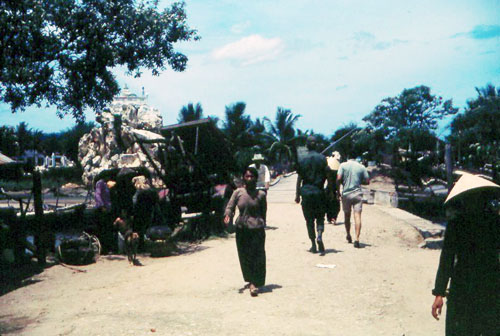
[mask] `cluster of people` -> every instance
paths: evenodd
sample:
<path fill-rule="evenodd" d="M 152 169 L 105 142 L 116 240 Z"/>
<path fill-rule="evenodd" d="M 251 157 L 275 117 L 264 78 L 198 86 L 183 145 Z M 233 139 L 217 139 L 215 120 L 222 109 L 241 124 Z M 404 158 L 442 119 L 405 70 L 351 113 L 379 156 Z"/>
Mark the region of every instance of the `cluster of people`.
<path fill-rule="evenodd" d="M 145 236 L 146 231 L 156 220 L 161 222 L 162 213 L 159 208 L 160 200 L 158 192 L 152 186 L 148 179 L 144 175 L 134 176 L 125 173 L 115 177 L 107 176 L 99 179 L 95 185 L 95 196 L 96 220 L 95 227 L 96 233 L 101 243 L 102 253 L 107 254 L 111 252 L 121 252 L 119 242 L 125 240 L 125 235 L 135 231 L 138 235 L 138 247 L 139 251 L 144 250 Z M 112 225 L 117 222 L 123 223 L 118 228 Z"/>
<path fill-rule="evenodd" d="M 359 239 L 361 227 L 362 193 L 360 184 L 369 184 L 368 172 L 364 166 L 353 160 L 340 164 L 340 155 L 335 152 L 330 162 L 321 154 L 316 151 L 317 142 L 315 136 L 310 136 L 307 140 L 308 153 L 298 161 L 297 171 L 298 175 L 295 201 L 301 204 L 311 245 L 310 252 L 315 253 L 319 252 L 324 256 L 325 248 L 322 237 L 324 229 L 325 214 L 330 223 L 335 223 L 339 212 L 341 198 L 346 219 L 347 240 L 351 244 L 350 223 L 351 208 L 354 212 L 356 228 L 356 239 L 353 246 L 360 248 Z M 243 173 L 243 187 L 236 189 L 233 193 L 226 207 L 224 221 L 227 225 L 231 222 L 237 206 L 239 215 L 235 222 L 237 251 L 244 280 L 252 296 L 257 296 L 259 288 L 264 285 L 266 272 L 265 241 L 266 214 L 267 210 L 267 193 L 270 183 L 270 176 L 267 168 L 263 163 L 263 156 L 257 153 L 253 158 L 254 163 L 245 169 Z M 325 182 L 328 182 L 325 190 Z M 342 185 L 342 196 L 340 193 Z"/>
<path fill-rule="evenodd" d="M 297 168 L 298 177 L 297 181 L 295 202 L 301 204 L 311 245 L 310 252 L 315 253 L 319 252 L 324 255 L 325 249 L 322 237 L 324 230 L 325 214 L 329 223 L 335 224 L 340 210 L 340 199 L 342 203 L 342 207 L 345 216 L 346 240 L 352 244 L 350 217 L 354 211 L 355 235 L 354 248 L 360 248 L 361 218 L 363 195 L 361 184 L 369 184 L 369 175 L 366 168 L 360 163 L 353 159 L 340 164 L 340 154 L 336 151 L 328 159 L 316 151 L 317 143 L 316 137 L 308 136 L 306 144 L 308 151 L 306 155 L 299 160 Z M 325 182 L 327 182 L 326 191 L 324 188 Z"/>
<path fill-rule="evenodd" d="M 500 248 L 500 208 L 498 201 L 500 186 L 476 175 L 464 174 L 450 192 L 445 202 L 448 221 L 433 293 L 435 299 L 432 308 L 432 316 L 438 320 L 444 303 L 444 297 L 448 298 L 446 322 L 446 335 L 479 335 L 488 336 L 498 335 L 500 329 L 498 315 L 500 272 L 499 252 Z M 351 244 L 350 219 L 354 211 L 355 233 L 354 247 L 360 248 L 361 218 L 363 195 L 360 184 L 369 184 L 369 176 L 365 167 L 354 159 L 340 164 L 340 156 L 336 152 L 328 159 L 316 151 L 316 138 L 312 136 L 307 139 L 308 153 L 299 160 L 297 168 L 296 202 L 301 204 L 311 245 L 310 251 L 324 253 L 323 233 L 325 215 L 330 223 L 336 223 L 341 201 L 345 216 L 346 240 Z M 265 170 L 259 171 L 259 164 L 247 167 L 243 173 L 244 186 L 234 191 L 226 207 L 224 222 L 228 225 L 238 208 L 239 216 L 236 220 L 236 244 L 243 277 L 252 296 L 258 296 L 259 287 L 264 286 L 266 274 L 265 232 L 267 205 L 267 188 L 258 189 L 258 181 L 265 181 Z M 322 189 L 326 181 L 327 187 Z"/>

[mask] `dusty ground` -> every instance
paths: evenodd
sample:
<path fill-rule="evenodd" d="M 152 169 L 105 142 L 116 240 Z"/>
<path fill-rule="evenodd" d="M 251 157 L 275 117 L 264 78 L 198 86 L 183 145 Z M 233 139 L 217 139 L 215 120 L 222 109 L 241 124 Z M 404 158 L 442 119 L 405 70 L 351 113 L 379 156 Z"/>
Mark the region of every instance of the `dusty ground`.
<path fill-rule="evenodd" d="M 56 265 L 27 280 L 25 285 L 0 297 L 0 334 L 41 335 L 351 335 L 444 335 L 444 318 L 437 322 L 431 317 L 430 310 L 433 299 L 431 292 L 440 251 L 418 249 L 419 237 L 415 230 L 375 205 L 365 205 L 363 213 L 362 249 L 356 249 L 345 241 L 345 231 L 342 225 L 327 225 L 324 237 L 327 253 L 324 257 L 307 253 L 309 245 L 300 206 L 294 203 L 295 175 L 284 179 L 270 190 L 266 247 L 267 257 L 267 284 L 257 298 L 250 297 L 248 290 L 242 290 L 243 282 L 238 262 L 234 238 L 208 240 L 200 245 L 188 247 L 182 255 L 156 259 L 140 255 L 142 267 L 130 266 L 123 256 L 106 256 L 93 265 L 75 268 L 83 272 Z M 335 268 L 318 268 L 318 264 L 335 265 Z M 338 221 L 343 222 L 342 213 Z"/>

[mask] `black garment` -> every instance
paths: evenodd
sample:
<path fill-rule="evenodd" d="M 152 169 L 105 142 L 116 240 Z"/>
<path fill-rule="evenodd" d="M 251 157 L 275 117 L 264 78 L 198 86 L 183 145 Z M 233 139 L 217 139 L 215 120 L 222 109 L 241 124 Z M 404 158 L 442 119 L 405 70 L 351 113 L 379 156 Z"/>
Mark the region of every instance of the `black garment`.
<path fill-rule="evenodd" d="M 325 204 L 325 196 L 323 192 L 319 193 L 313 194 L 303 196 L 301 204 L 303 213 L 306 223 L 309 239 L 314 240 L 316 239 L 315 230 L 315 221 L 316 223 L 316 229 L 318 233 L 319 238 L 324 230 Z"/>
<path fill-rule="evenodd" d="M 308 235 L 311 240 L 315 240 L 316 236 L 314 231 L 315 221 L 316 223 L 316 230 L 318 234 L 318 240 L 320 240 L 324 229 L 324 218 L 326 210 L 326 200 L 323 188 L 329 170 L 325 156 L 315 151 L 309 151 L 298 163 L 297 171 L 301 180 L 300 195 L 302 198 L 302 208 L 308 232 Z"/>
<path fill-rule="evenodd" d="M 453 217 L 449 220 L 445 234 L 445 238 L 435 282 L 434 295 L 445 296 L 447 284 L 451 280 L 447 302 L 446 335 L 460 336 L 483 335 L 481 336 L 499 335 L 500 331 L 499 307 L 500 277 L 499 252 L 500 251 L 499 220 L 498 211 L 478 204 L 475 211 L 466 210 L 465 206 L 458 207 Z"/>
<path fill-rule="evenodd" d="M 112 210 L 115 216 L 118 217 L 124 216 L 124 211 L 126 217 L 131 216 L 133 211 L 133 197 L 136 191 L 135 187 L 131 180 L 128 176 L 117 177 L 116 185 L 110 190 L 111 201 L 112 205 Z"/>
<path fill-rule="evenodd" d="M 112 251 L 117 252 L 117 240 L 116 231 L 114 227 L 113 228 L 114 215 L 112 212 L 105 209 L 101 207 L 101 208 L 96 209 L 95 214 L 94 223 L 94 227 L 89 230 L 91 234 L 95 234 L 98 238 L 102 249 L 101 254 L 107 254 Z"/>
<path fill-rule="evenodd" d="M 260 287 L 265 284 L 266 272 L 266 264 L 265 241 L 266 234 L 264 228 L 249 229 L 245 227 L 236 227 L 236 241 L 239 260 L 244 280 L 246 282 L 253 283 L 256 287 Z"/>
<path fill-rule="evenodd" d="M 326 212 L 327 220 L 329 221 L 333 220 L 337 221 L 338 214 L 340 211 L 340 201 L 337 197 L 336 192 L 337 194 L 336 178 L 337 180 L 337 170 L 330 170 L 327 174 L 327 186 L 325 190 L 326 202 Z"/>
<path fill-rule="evenodd" d="M 133 198 L 133 214 L 134 218 L 133 223 L 133 230 L 138 233 L 139 237 L 139 250 L 144 250 L 144 236 L 148 228 L 152 226 L 156 215 L 157 217 L 160 213 L 159 208 L 159 197 L 157 191 L 153 189 L 148 189 L 144 190 L 137 190 Z"/>

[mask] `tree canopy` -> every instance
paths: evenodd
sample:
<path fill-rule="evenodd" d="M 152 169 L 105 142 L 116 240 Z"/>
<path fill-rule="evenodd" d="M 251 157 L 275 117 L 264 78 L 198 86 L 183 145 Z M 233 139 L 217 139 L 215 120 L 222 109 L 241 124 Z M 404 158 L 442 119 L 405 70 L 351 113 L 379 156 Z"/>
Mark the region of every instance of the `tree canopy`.
<path fill-rule="evenodd" d="M 453 120 L 451 124 L 451 133 L 448 139 L 457 150 L 457 154 L 459 162 L 463 162 L 480 167 L 485 164 L 499 165 L 498 158 L 500 154 L 500 89 L 491 84 L 483 88 L 476 88 L 477 97 L 467 101 L 467 107 L 463 113 L 457 115 Z M 497 171 L 500 167 L 496 167 Z"/>
<path fill-rule="evenodd" d="M 174 49 L 174 43 L 199 38 L 196 31 L 188 27 L 183 2 L 177 2 L 160 12 L 156 0 L 18 0 L 0 2 L 0 89 L 0 100 L 10 105 L 12 112 L 23 110 L 28 106 L 57 105 L 57 115 L 61 117 L 68 114 L 80 121 L 84 119 L 84 110 L 88 108 L 96 110 L 103 108 L 120 91 L 112 69 L 118 66 L 125 66 L 129 74 L 140 76 L 142 68 L 151 69 L 154 76 L 169 66 L 177 72 L 186 69 L 187 57 Z"/>
<path fill-rule="evenodd" d="M 379 105 L 377 105 L 371 113 L 363 119 L 373 129 L 383 131 L 386 139 L 398 141 L 410 134 L 414 134 L 410 130 L 422 129 L 429 130 L 435 130 L 438 125 L 438 121 L 446 116 L 456 114 L 458 109 L 453 107 L 452 99 L 444 101 L 442 97 L 431 94 L 431 88 L 422 85 L 409 89 L 404 89 L 400 95 L 383 99 Z"/>
<path fill-rule="evenodd" d="M 270 142 L 270 146 L 268 149 L 269 155 L 281 163 L 285 160 L 289 162 L 294 160 L 294 147 L 299 138 L 296 135 L 295 123 L 302 115 L 294 115 L 291 110 L 280 107 L 278 107 L 276 113 L 274 123 L 267 117 L 264 118 L 264 123 L 267 129 L 267 136 Z"/>
<path fill-rule="evenodd" d="M 252 146 L 252 138 L 250 132 L 252 126 L 252 122 L 250 116 L 246 114 L 246 103 L 242 102 L 238 102 L 229 105 L 225 107 L 225 119 L 223 122 L 223 129 L 228 139 L 238 147 L 248 147 Z"/>

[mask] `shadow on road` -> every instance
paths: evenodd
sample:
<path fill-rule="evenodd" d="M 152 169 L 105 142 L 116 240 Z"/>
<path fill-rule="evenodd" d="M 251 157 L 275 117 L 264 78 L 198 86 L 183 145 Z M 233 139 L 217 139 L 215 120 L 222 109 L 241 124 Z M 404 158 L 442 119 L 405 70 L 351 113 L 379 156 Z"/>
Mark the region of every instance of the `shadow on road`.
<path fill-rule="evenodd" d="M 283 287 L 280 285 L 274 284 L 270 284 L 259 288 L 259 293 L 269 293 L 273 292 L 274 289 L 279 289 Z"/>
<path fill-rule="evenodd" d="M 37 322 L 33 319 L 25 316 L 1 315 L 0 318 L 0 335 L 14 333 L 16 334 L 24 330 L 28 325 Z"/>
<path fill-rule="evenodd" d="M 333 249 L 329 249 L 327 248 L 324 253 L 326 254 L 333 253 L 340 253 L 344 251 L 342 250 L 338 250 L 331 248 Z"/>
<path fill-rule="evenodd" d="M 0 266 L 0 297 L 10 292 L 19 288 L 27 286 L 43 281 L 43 280 L 35 278 L 35 276 L 43 272 L 47 268 L 49 268 L 57 264 L 55 260 L 48 260 L 47 264 L 43 266 L 38 265 L 36 262 L 32 261 L 24 265 Z"/>
<path fill-rule="evenodd" d="M 174 255 L 187 255 L 202 251 L 209 248 L 209 247 L 196 244 L 195 244 L 178 243 L 176 251 L 176 253 L 171 254 Z"/>
<path fill-rule="evenodd" d="M 259 293 L 270 293 L 275 289 L 283 288 L 282 287 L 281 285 L 273 284 L 268 284 L 270 285 L 266 285 L 259 288 Z M 241 288 L 238 289 L 238 293 L 242 294 L 245 290 L 249 289 L 249 284 L 247 284 Z"/>
<path fill-rule="evenodd" d="M 107 254 L 109 255 L 101 255 L 100 258 L 112 261 L 117 260 L 125 260 L 126 258 L 126 256 L 111 254 Z"/>

